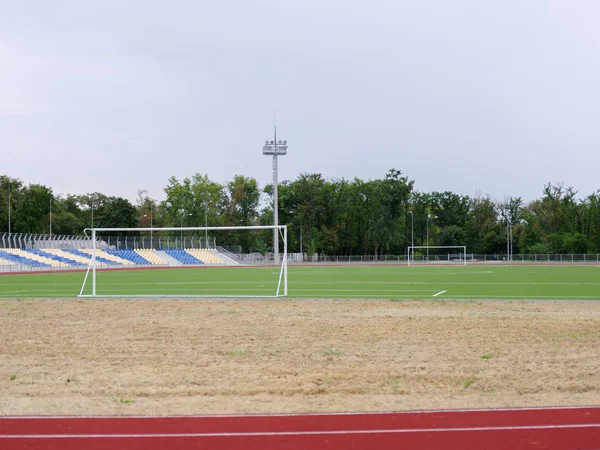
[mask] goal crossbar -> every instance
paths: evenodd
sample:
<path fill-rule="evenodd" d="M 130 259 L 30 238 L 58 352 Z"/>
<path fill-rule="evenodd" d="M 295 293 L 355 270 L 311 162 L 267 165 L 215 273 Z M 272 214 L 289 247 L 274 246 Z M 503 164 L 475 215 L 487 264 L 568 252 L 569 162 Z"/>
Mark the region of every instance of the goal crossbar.
<path fill-rule="evenodd" d="M 414 257 L 415 249 L 429 249 L 427 250 L 435 249 L 460 249 L 462 250 L 459 254 L 462 261 L 462 265 L 466 266 L 466 257 L 467 255 L 466 250 L 466 246 L 408 246 L 408 265 L 415 265 Z"/>
<path fill-rule="evenodd" d="M 227 298 L 235 297 L 236 298 L 274 298 L 288 295 L 287 256 L 288 252 L 287 239 L 287 226 L 283 225 L 260 225 L 258 226 L 231 226 L 217 227 L 213 226 L 195 227 L 153 227 L 119 228 L 97 228 L 93 227 L 84 229 L 84 233 L 92 242 L 92 256 L 86 271 L 80 292 L 78 297 L 128 298 Z M 97 232 L 122 232 L 133 231 L 137 232 L 146 231 L 154 232 L 169 231 L 176 231 L 180 232 L 189 231 L 214 231 L 273 230 L 277 229 L 283 242 L 283 251 L 279 271 L 276 291 L 274 295 L 222 295 L 218 294 L 178 295 L 97 295 L 97 279 L 96 275 L 97 269 Z M 92 275 L 92 294 L 83 294 L 90 271 Z"/>

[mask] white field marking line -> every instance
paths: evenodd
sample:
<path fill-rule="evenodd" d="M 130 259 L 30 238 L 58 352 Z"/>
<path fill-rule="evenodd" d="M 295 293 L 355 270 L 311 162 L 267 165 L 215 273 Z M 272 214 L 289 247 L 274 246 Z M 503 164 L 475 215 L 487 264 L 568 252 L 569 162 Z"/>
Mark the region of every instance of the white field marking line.
<path fill-rule="evenodd" d="M 304 431 L 274 432 L 244 432 L 204 433 L 175 433 L 169 434 L 165 433 L 149 434 L 64 434 L 16 435 L 0 435 L 0 439 L 86 439 L 119 438 L 129 439 L 134 438 L 176 438 L 205 437 L 280 436 L 319 435 L 346 435 L 369 434 L 398 434 L 448 432 L 498 431 L 533 430 L 566 429 L 600 428 L 600 423 L 594 424 L 546 425 L 520 426 L 502 426 L 450 428 L 393 429 L 361 430 Z"/>
<path fill-rule="evenodd" d="M 494 299 L 521 300 L 526 300 L 524 301 L 535 299 L 542 300 L 549 299 L 567 300 L 571 299 L 576 300 L 583 300 L 587 299 L 594 300 L 600 300 L 600 296 L 571 296 L 563 295 L 551 296 L 513 295 L 490 295 L 486 294 L 470 295 L 459 295 L 453 294 L 452 299 L 468 299 L 478 301 L 490 299 Z"/>
<path fill-rule="evenodd" d="M 571 285 L 588 285 L 593 286 L 600 285 L 600 282 L 512 282 L 508 281 L 504 282 L 466 282 L 444 281 L 443 284 L 460 285 L 529 285 L 538 286 Z M 411 285 L 409 284 L 421 285 L 440 284 L 440 281 L 357 281 L 353 281 L 339 280 L 337 284 L 349 285 L 353 284 L 368 285 Z M 295 284 L 328 285 L 336 282 L 333 281 L 310 281 L 294 280 Z M 138 283 L 146 285 L 149 283 Z"/>
<path fill-rule="evenodd" d="M 331 289 L 323 288 L 313 289 L 293 288 L 292 290 L 295 292 L 352 292 L 380 292 L 384 293 L 397 292 L 430 292 L 430 289 L 396 289 L 394 288 L 384 289 Z"/>
<path fill-rule="evenodd" d="M 444 291 L 441 291 L 433 295 L 433 297 L 436 297 L 442 294 L 447 292 L 447 290 L 442 290 Z"/>

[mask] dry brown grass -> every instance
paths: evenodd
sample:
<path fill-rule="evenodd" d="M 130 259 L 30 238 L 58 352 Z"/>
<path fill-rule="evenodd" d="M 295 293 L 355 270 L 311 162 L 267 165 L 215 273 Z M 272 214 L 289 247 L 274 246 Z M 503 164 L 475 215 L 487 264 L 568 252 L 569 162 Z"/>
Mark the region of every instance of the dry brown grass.
<path fill-rule="evenodd" d="M 0 301 L 0 415 L 42 414 L 133 414 L 150 415 L 395 410 L 600 404 L 600 303 L 555 303 L 336 301 L 322 300 L 298 301 L 288 299 L 251 301 L 181 300 L 38 300 Z"/>

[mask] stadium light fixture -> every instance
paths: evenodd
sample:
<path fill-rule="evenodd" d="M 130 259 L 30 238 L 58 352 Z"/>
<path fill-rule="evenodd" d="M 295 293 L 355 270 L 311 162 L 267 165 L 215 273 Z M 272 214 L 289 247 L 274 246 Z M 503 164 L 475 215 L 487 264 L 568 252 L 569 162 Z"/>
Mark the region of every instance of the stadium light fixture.
<path fill-rule="evenodd" d="M 287 154 L 287 141 L 277 141 L 276 128 L 276 124 L 274 127 L 274 140 L 270 141 L 265 141 L 265 145 L 263 147 L 263 155 L 273 155 L 273 210 L 274 226 L 278 227 L 278 162 L 277 157 L 282 156 Z M 274 261 L 277 265 L 279 262 L 279 232 L 278 228 L 273 228 L 273 239 Z"/>

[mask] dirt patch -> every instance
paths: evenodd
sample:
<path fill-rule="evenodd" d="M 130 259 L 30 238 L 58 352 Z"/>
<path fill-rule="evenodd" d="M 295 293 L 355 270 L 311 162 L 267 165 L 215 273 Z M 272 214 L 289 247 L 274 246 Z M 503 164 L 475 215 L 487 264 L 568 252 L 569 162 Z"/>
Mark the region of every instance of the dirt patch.
<path fill-rule="evenodd" d="M 600 405 L 600 303 L 421 302 L 301 300 L 252 301 L 180 300 L 30 300 L 0 301 L 0 414 L 116 415 L 120 414 L 155 415 L 358 411 L 573 405 Z"/>

